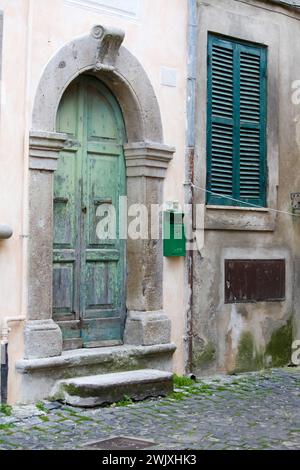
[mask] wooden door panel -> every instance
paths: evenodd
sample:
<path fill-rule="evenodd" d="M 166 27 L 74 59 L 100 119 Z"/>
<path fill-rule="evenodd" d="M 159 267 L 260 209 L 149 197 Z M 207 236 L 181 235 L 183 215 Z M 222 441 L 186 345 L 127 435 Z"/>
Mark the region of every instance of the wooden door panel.
<path fill-rule="evenodd" d="M 101 260 L 104 261 L 117 261 L 120 259 L 121 255 L 121 250 L 117 249 L 102 249 L 101 252 Z M 96 249 L 87 249 L 86 252 L 86 262 L 91 261 L 98 261 L 99 259 L 99 251 Z"/>
<path fill-rule="evenodd" d="M 56 173 L 54 181 L 54 248 L 63 247 L 75 248 L 78 211 L 78 201 L 75 200 L 78 196 L 76 189 L 76 163 L 77 152 L 62 152 L 60 156 L 57 173 Z"/>
<path fill-rule="evenodd" d="M 88 141 L 93 140 L 113 140 L 118 141 L 117 128 L 116 121 L 113 110 L 106 98 L 99 93 L 98 89 L 92 86 L 88 86 L 87 107 L 87 112 L 88 116 L 87 121 L 87 127 L 88 131 L 87 133 Z"/>
<path fill-rule="evenodd" d="M 61 132 L 67 133 L 70 139 L 67 146 L 60 154 L 57 171 L 54 176 L 54 230 L 53 301 L 53 317 L 61 327 L 64 341 L 64 349 L 71 349 L 82 345 L 80 338 L 79 286 L 80 260 L 79 254 L 80 220 L 80 194 L 78 180 L 78 169 L 80 158 L 81 146 L 78 140 L 79 136 L 79 85 L 75 83 L 69 87 L 62 99 L 57 118 L 57 128 Z"/>
<path fill-rule="evenodd" d="M 78 293 L 77 272 L 79 269 L 79 263 L 76 255 L 78 239 L 77 235 L 78 215 L 78 192 L 76 187 L 77 171 L 77 153 L 76 149 L 67 149 L 61 153 L 56 174 L 54 180 L 54 255 L 53 278 L 53 318 L 57 321 L 67 320 L 67 321 L 79 319 L 78 310 Z M 70 118 L 68 121 L 63 119 L 65 113 L 61 113 L 60 116 L 64 126 L 68 123 L 68 129 L 71 133 Z M 64 104 L 70 113 L 70 94 Z M 72 130 L 75 135 L 76 128 L 75 123 Z M 64 337 L 68 335 L 63 331 Z M 77 88 L 73 89 L 77 94 Z"/>
<path fill-rule="evenodd" d="M 90 347 L 104 345 L 121 344 L 124 325 L 125 309 L 125 241 L 117 241 L 118 225 L 113 237 L 111 231 L 104 236 L 96 230 L 101 219 L 100 212 L 105 208 L 109 211 L 113 205 L 116 210 L 116 223 L 118 223 L 118 197 L 126 194 L 125 163 L 123 152 L 124 130 L 121 113 L 115 100 L 109 92 L 97 79 L 90 77 L 79 77 L 67 91 L 60 105 L 57 122 L 58 130 L 69 134 L 69 140 L 60 157 L 54 185 L 54 227 L 53 314 L 62 329 L 65 349 L 83 346 Z"/>
<path fill-rule="evenodd" d="M 59 320 L 59 317 L 74 316 L 75 312 L 74 297 L 74 263 L 55 263 L 53 270 L 53 310 L 55 318 Z"/>
<path fill-rule="evenodd" d="M 60 327 L 62 331 L 63 337 L 63 350 L 77 349 L 82 347 L 83 343 L 81 335 L 81 322 L 78 320 L 58 321 L 57 322 Z"/>
<path fill-rule="evenodd" d="M 101 315 L 101 309 L 115 309 L 117 306 L 117 270 L 117 262 L 100 261 L 96 262 L 87 262 L 86 293 L 86 299 L 85 310 L 87 315 L 88 310 L 98 310 Z"/>
<path fill-rule="evenodd" d="M 56 321 L 64 317 L 69 316 L 76 317 L 77 304 L 77 294 L 78 288 L 76 284 L 76 267 L 78 271 L 78 262 L 76 259 L 76 254 L 75 249 L 64 249 L 66 250 L 55 249 L 53 255 L 53 316 Z"/>
<path fill-rule="evenodd" d="M 79 121 L 79 105 L 78 107 L 79 99 L 78 101 L 79 93 L 79 84 L 75 82 L 70 85 L 64 94 L 61 100 L 57 117 L 57 129 L 61 132 L 68 134 L 69 137 L 74 138 L 78 137 L 79 129 L 78 123 Z"/>
<path fill-rule="evenodd" d="M 122 159 L 122 154 L 123 150 L 122 146 L 112 141 L 109 142 L 107 141 L 102 142 L 98 141 L 89 140 L 87 144 L 87 151 L 89 154 L 100 155 L 112 156 L 121 157 Z"/>
<path fill-rule="evenodd" d="M 83 320 L 82 323 L 82 339 L 84 347 L 92 347 L 113 345 L 117 345 L 122 344 L 122 321 L 120 317 L 115 318 L 106 318 Z"/>
<path fill-rule="evenodd" d="M 116 318 L 120 318 L 120 311 L 119 307 L 115 309 L 112 309 L 111 307 L 107 309 L 101 308 L 101 310 L 95 309 L 96 310 L 92 310 L 86 309 L 82 314 L 82 319 L 85 320 L 89 321 L 91 319 L 95 319 Z"/>
<path fill-rule="evenodd" d="M 119 165 L 118 158 L 113 157 L 89 155 L 87 173 L 88 171 L 88 181 L 89 203 L 88 240 L 87 242 L 89 246 L 102 245 L 116 245 L 116 240 L 111 237 L 112 233 L 108 231 L 107 233 L 107 237 L 100 238 L 97 234 L 97 226 L 101 220 L 100 214 L 107 212 L 109 219 L 114 218 L 114 208 L 117 209 L 118 203 L 118 179 L 115 179 L 119 172 Z M 115 223 L 111 219 L 109 223 Z M 98 178 L 100 174 L 102 178 Z"/>

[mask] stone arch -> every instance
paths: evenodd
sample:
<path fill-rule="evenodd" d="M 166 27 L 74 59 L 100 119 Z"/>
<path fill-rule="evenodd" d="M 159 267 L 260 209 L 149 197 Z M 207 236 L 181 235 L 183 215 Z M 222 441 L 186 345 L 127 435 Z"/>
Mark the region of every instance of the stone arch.
<path fill-rule="evenodd" d="M 164 144 L 162 124 L 159 105 L 149 78 L 138 60 L 125 48 L 121 46 L 124 36 L 123 30 L 96 25 L 90 34 L 76 39 L 65 45 L 56 53 L 45 67 L 38 86 L 33 109 L 29 154 L 29 231 L 28 254 L 28 308 L 25 332 L 25 360 L 62 355 L 62 341 L 60 329 L 52 319 L 53 179 L 53 173 L 56 169 L 59 153 L 66 143 L 67 135 L 55 131 L 56 115 L 60 101 L 69 84 L 79 75 L 85 73 L 93 74 L 105 83 L 117 99 L 123 112 L 128 142 L 124 147 L 126 166 L 128 204 L 141 203 L 150 208 L 151 204 L 163 204 L 163 180 L 175 149 Z M 125 342 L 137 345 L 151 345 L 170 342 L 170 322 L 163 312 L 163 270 L 162 239 L 154 243 L 151 239 L 134 241 L 127 239 L 127 294 L 126 301 L 128 314 L 125 332 Z"/>
<path fill-rule="evenodd" d="M 33 108 L 32 129 L 43 131 L 54 132 L 56 115 L 61 98 L 68 85 L 79 75 L 85 72 L 92 73 L 101 79 L 111 90 L 119 102 L 122 110 L 127 128 L 128 142 L 145 141 L 163 143 L 163 131 L 159 105 L 149 78 L 139 61 L 123 46 L 118 49 L 110 50 L 107 42 L 122 38 L 124 33 L 118 30 L 105 29 L 99 26 L 92 28 L 91 34 L 77 38 L 63 46 L 52 58 L 46 66 L 41 77 L 37 90 Z M 99 56 L 102 47 L 108 49 L 107 55 L 110 64 L 99 65 Z M 97 35 L 98 27 L 103 31 L 102 36 Z M 106 59 L 102 56 L 102 62 Z"/>

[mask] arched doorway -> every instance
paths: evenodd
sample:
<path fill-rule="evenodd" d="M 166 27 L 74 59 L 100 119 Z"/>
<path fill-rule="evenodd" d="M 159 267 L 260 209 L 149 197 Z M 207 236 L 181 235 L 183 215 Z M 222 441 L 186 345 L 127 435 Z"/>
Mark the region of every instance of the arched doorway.
<path fill-rule="evenodd" d="M 107 339 L 97 337 L 89 340 L 81 339 L 80 333 L 82 320 L 75 317 L 67 289 L 60 299 L 62 307 L 55 307 L 55 322 L 53 316 L 53 190 L 54 175 L 60 161 L 61 152 L 71 151 L 74 139 L 56 126 L 57 111 L 64 95 L 77 78 L 87 75 L 92 79 L 98 80 L 103 92 L 105 84 L 118 101 L 126 124 L 127 142 L 123 147 L 125 158 L 128 207 L 138 202 L 145 205 L 151 214 L 151 204 L 161 205 L 163 201 L 163 186 L 169 163 L 172 159 L 175 149 L 164 144 L 162 124 L 159 105 L 149 78 L 141 63 L 124 47 L 120 47 L 124 33 L 112 28 L 96 25 L 91 33 L 77 38 L 66 44 L 53 56 L 46 66 L 39 81 L 33 108 L 29 147 L 29 169 L 28 194 L 29 199 L 28 242 L 28 300 L 27 319 L 24 335 L 24 354 L 25 360 L 62 356 L 62 334 L 57 322 L 59 313 L 73 312 L 73 319 L 60 315 L 59 322 L 70 322 L 64 333 L 66 342 L 70 333 L 69 347 L 78 347 L 81 340 L 89 346 L 103 343 Z M 163 310 L 163 269 L 162 240 L 132 240 L 128 237 L 126 253 L 127 276 L 126 283 L 126 302 L 127 314 L 124 338 L 124 344 L 143 346 L 158 345 L 158 352 L 164 351 L 171 357 L 175 347 L 170 342 L 170 320 Z M 75 363 L 82 354 L 86 361 L 86 352 L 80 349 L 78 353 L 74 352 Z M 62 199 L 56 203 L 63 205 L 67 196 L 57 194 Z M 61 275 L 70 276 L 65 269 Z M 93 333 L 92 321 L 88 330 Z M 122 328 L 121 313 L 118 317 Z M 107 317 L 107 323 L 115 320 Z M 88 356 L 93 360 L 93 351 Z M 106 100 L 113 107 L 106 94 Z M 107 341 L 114 341 L 111 335 Z"/>
<path fill-rule="evenodd" d="M 125 315 L 125 241 L 118 237 L 119 205 L 119 196 L 126 196 L 125 162 L 123 148 L 125 141 L 125 131 L 122 115 L 117 102 L 111 92 L 97 78 L 87 75 L 81 75 L 69 85 L 61 100 L 57 115 L 57 131 L 68 135 L 68 140 L 59 157 L 58 168 L 54 174 L 54 183 L 53 222 L 54 226 L 53 249 L 53 319 L 61 326 L 64 349 L 71 349 L 83 347 L 95 347 L 122 344 Z"/>

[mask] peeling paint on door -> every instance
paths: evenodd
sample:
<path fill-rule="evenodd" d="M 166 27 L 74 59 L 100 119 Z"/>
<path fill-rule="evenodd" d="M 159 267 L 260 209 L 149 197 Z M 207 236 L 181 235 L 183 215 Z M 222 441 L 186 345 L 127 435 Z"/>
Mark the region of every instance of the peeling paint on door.
<path fill-rule="evenodd" d="M 53 280 L 53 316 L 62 329 L 65 349 L 71 349 L 81 347 L 92 347 L 121 344 L 125 317 L 125 241 L 116 237 L 99 239 L 97 232 L 99 205 L 104 201 L 114 206 L 118 221 L 119 197 L 126 195 L 125 166 L 123 148 L 125 134 L 122 116 L 118 104 L 107 88 L 94 77 L 81 76 L 70 85 L 62 99 L 57 116 L 57 130 L 68 134 L 69 138 L 68 144 L 61 153 L 58 168 L 55 174 L 54 187 L 54 257 Z"/>

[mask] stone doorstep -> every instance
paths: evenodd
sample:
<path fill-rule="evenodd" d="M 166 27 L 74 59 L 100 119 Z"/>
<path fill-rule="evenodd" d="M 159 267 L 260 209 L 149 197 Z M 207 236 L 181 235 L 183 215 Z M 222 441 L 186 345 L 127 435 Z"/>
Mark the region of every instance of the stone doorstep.
<path fill-rule="evenodd" d="M 124 345 L 119 346 L 85 349 L 84 348 L 75 350 L 63 351 L 62 355 L 47 358 L 35 359 L 25 359 L 19 360 L 16 364 L 16 368 L 19 373 L 24 374 L 47 371 L 85 366 L 99 365 L 103 364 L 103 366 L 111 364 L 119 360 L 124 364 L 124 361 L 130 363 L 130 359 L 141 359 L 154 358 L 155 356 L 166 355 L 170 356 L 176 351 L 176 345 L 171 343 L 146 346 Z"/>
<path fill-rule="evenodd" d="M 176 349 L 175 344 L 171 343 L 146 346 L 138 346 L 126 344 L 120 346 L 96 348 L 90 349 L 86 348 L 75 350 L 65 351 L 59 356 L 35 359 L 22 359 L 16 363 L 16 370 L 21 376 L 21 383 L 19 403 L 32 403 L 43 399 L 48 398 L 55 385 L 58 381 L 79 377 L 83 377 L 135 370 L 151 369 L 168 371 L 172 371 L 172 357 Z"/>
<path fill-rule="evenodd" d="M 158 370 L 148 369 L 139 370 L 98 375 L 62 380 L 57 382 L 52 391 L 51 398 L 62 401 L 72 406 L 83 407 L 92 407 L 121 401 L 125 395 L 135 400 L 142 400 L 149 397 L 153 397 L 164 396 L 173 390 L 173 384 L 172 373 Z"/>

